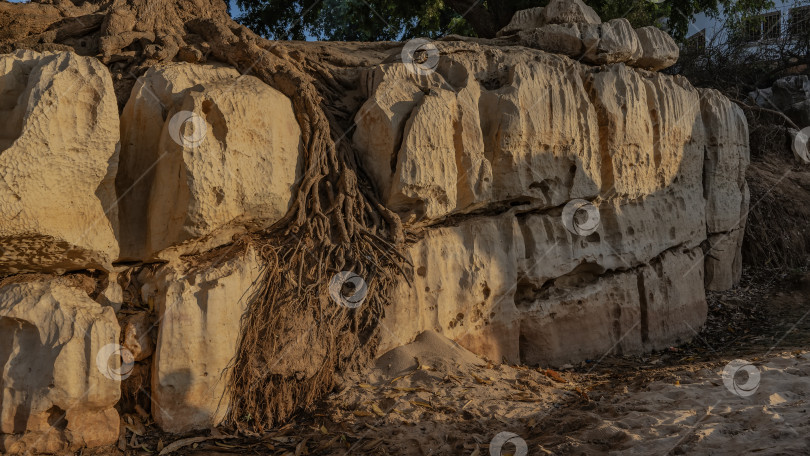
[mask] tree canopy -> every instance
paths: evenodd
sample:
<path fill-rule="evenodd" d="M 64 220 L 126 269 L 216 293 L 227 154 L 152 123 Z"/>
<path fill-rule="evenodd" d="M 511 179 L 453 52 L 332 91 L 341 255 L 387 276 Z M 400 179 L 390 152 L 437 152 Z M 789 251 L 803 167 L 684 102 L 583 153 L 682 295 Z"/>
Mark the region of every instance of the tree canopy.
<path fill-rule="evenodd" d="M 527 8 L 546 5 L 549 0 L 432 0 L 416 1 L 378 0 L 235 0 L 243 14 L 236 19 L 265 37 L 280 40 L 301 40 L 311 37 L 322 40 L 364 41 L 401 40 L 420 36 L 433 38 L 451 33 L 489 38 L 508 23 L 515 11 Z M 687 35 L 690 20 L 699 13 L 714 15 L 725 13 L 737 14 L 761 10 L 773 5 L 772 0 L 584 0 L 605 20 L 626 16 L 635 27 L 657 24 L 666 27 L 676 38 L 681 39 Z"/>

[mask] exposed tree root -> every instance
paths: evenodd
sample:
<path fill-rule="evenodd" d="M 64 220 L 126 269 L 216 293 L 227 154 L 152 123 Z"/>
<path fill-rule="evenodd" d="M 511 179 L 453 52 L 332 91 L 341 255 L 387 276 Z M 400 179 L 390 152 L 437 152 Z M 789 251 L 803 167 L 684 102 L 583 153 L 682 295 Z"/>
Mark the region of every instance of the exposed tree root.
<path fill-rule="evenodd" d="M 222 0 L 116 0 L 112 2 L 90 2 L 79 7 L 67 0 L 27 6 L 46 10 L 57 22 L 28 23 L 11 37 L 0 37 L 0 49 L 30 48 L 45 50 L 72 47 L 91 33 L 97 55 L 106 63 L 119 62 L 143 67 L 170 60 L 201 61 L 208 56 L 254 75 L 292 99 L 304 146 L 304 172 L 289 213 L 271 229 L 240 242 L 242 247 L 252 244 L 267 262 L 243 319 L 243 328 L 238 351 L 229 376 L 230 408 L 228 416 L 232 423 L 263 429 L 288 418 L 294 411 L 308 407 L 333 387 L 335 373 L 366 362 L 375 353 L 379 323 L 397 273 L 404 274 L 406 261 L 399 250 L 405 240 L 400 218 L 382 206 L 368 187 L 359 184 L 357 159 L 337 120 L 327 111 L 322 90 L 337 85 L 320 65 L 297 53 L 294 58 L 282 44 L 265 41 L 227 17 Z M 354 310 L 338 305 L 329 298 L 328 285 L 333 275 L 341 271 L 351 271 L 366 279 L 369 294 L 362 306 Z M 0 26 L 15 10 L 0 3 Z"/>

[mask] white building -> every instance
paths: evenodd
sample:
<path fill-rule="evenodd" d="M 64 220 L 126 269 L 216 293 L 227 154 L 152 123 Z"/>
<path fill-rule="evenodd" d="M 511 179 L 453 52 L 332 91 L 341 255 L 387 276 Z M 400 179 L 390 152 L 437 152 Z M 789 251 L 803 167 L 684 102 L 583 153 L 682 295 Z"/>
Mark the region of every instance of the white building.
<path fill-rule="evenodd" d="M 804 32 L 810 28 L 810 0 L 774 0 L 775 7 L 764 11 L 760 14 L 746 19 L 738 31 L 753 45 L 767 44 L 771 40 Z M 727 41 L 729 30 L 727 24 L 728 18 L 722 14 L 718 17 L 710 17 L 705 14 L 699 14 L 692 20 L 687 34 L 688 46 L 699 49 L 705 47 L 706 43 L 721 45 Z"/>

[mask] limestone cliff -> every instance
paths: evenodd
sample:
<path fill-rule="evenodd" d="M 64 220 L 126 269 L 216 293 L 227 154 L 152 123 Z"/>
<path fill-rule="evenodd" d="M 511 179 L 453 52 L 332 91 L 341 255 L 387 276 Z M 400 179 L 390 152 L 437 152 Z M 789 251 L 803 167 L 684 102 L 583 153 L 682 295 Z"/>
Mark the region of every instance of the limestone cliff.
<path fill-rule="evenodd" d="M 496 40 L 463 39 L 373 44 L 308 43 L 278 44 L 273 51 L 319 75 L 330 122 L 346 130 L 335 141 L 351 147 L 361 186 L 403 223 L 407 237 L 401 251 L 413 267 L 399 275 L 380 321 L 379 351 L 410 343 L 418 333 L 431 329 L 496 362 L 556 365 L 617 353 L 642 353 L 693 338 L 706 319 L 705 291 L 732 288 L 741 278 L 741 245 L 749 197 L 744 177 L 748 159 L 748 130 L 743 112 L 717 91 L 697 89 L 684 78 L 655 72 L 677 61 L 677 45 L 657 28 L 632 29 L 624 19 L 604 23 L 581 3 L 556 0 L 547 7 L 519 12 Z M 212 47 L 195 33 L 169 45 L 145 26 L 112 35 L 127 19 L 113 15 L 71 25 L 48 5 L 0 5 L 0 12 L 37 6 L 42 22 L 26 22 L 25 40 L 4 46 L 39 49 L 0 54 L 0 278 L 0 452 L 53 451 L 114 443 L 119 433 L 116 405 L 135 380 L 150 393 L 152 417 L 165 431 L 180 432 L 217 426 L 226 416 L 228 380 L 248 302 L 263 271 L 262 254 L 233 239 L 273 227 L 288 216 L 307 174 L 312 135 L 301 123 L 309 118 L 287 88 L 279 90 L 232 62 L 202 52 Z M 257 374 L 304 380 L 314 377 L 328 350 L 310 332 L 293 329 L 281 354 Z M 317 196 L 334 200 L 340 189 L 329 187 Z M 44 39 L 49 30 L 63 33 L 60 44 Z M 117 52 L 128 46 L 144 48 L 136 56 Z M 329 304 L 329 283 L 315 290 Z M 340 312 L 354 312 L 361 299 Z"/>

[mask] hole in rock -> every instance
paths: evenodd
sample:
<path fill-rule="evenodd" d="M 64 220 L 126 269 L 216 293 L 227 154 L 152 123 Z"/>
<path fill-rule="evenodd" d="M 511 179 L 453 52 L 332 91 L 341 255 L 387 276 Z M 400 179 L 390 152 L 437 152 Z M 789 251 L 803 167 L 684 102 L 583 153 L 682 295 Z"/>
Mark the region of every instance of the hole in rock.
<path fill-rule="evenodd" d="M 57 406 L 53 406 L 45 412 L 48 414 L 47 423 L 53 428 L 61 431 L 66 429 L 67 424 L 66 415 L 64 410 Z"/>

